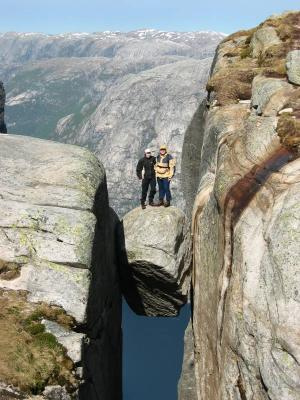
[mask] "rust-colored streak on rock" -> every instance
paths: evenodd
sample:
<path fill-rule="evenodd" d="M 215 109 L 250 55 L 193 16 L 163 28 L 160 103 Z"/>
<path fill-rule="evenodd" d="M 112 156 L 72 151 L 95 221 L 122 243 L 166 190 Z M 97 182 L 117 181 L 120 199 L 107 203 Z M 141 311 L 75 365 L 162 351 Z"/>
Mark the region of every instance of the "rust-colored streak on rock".
<path fill-rule="evenodd" d="M 225 200 L 225 209 L 226 211 L 230 200 L 233 200 L 233 206 L 231 212 L 231 217 L 232 227 L 235 225 L 242 213 L 272 173 L 277 172 L 285 165 L 289 162 L 295 160 L 298 156 L 297 152 L 281 146 L 276 152 L 272 154 L 269 158 L 260 165 L 256 165 L 243 177 L 229 190 Z"/>
<path fill-rule="evenodd" d="M 233 236 L 233 230 L 242 213 L 246 208 L 262 186 L 272 174 L 279 171 L 286 164 L 298 158 L 298 153 L 292 149 L 287 148 L 282 146 L 260 165 L 256 165 L 230 189 L 226 197 L 224 205 L 224 258 L 222 270 L 220 277 L 220 284 L 219 301 L 217 314 L 218 332 L 219 341 L 217 351 L 219 366 L 221 365 L 221 351 L 224 320 L 224 312 L 228 287 L 230 282 L 232 271 L 233 247 L 234 247 Z"/>

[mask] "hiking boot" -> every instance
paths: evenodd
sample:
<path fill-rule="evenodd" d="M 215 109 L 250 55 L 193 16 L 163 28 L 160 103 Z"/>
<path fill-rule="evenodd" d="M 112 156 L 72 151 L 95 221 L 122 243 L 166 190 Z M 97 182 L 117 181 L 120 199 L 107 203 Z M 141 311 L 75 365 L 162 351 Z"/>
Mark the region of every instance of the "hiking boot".
<path fill-rule="evenodd" d="M 160 199 L 157 205 L 158 206 L 163 206 L 164 204 L 163 200 L 161 199 Z"/>
<path fill-rule="evenodd" d="M 168 201 L 167 200 L 164 204 L 164 207 L 169 207 L 170 206 L 170 202 Z"/>
<path fill-rule="evenodd" d="M 146 209 L 146 205 L 145 202 L 141 202 L 141 207 L 142 209 Z"/>
<path fill-rule="evenodd" d="M 153 206 L 151 207 L 155 206 L 156 206 L 156 205 L 153 200 L 151 201 L 149 201 L 149 206 Z"/>

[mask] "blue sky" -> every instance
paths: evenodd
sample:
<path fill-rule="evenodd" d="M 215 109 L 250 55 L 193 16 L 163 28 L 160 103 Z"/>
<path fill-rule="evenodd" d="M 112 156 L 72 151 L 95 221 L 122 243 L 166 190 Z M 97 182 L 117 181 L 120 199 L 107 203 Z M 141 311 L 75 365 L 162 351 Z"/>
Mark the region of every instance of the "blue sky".
<path fill-rule="evenodd" d="M 26 31 L 54 33 L 78 31 L 90 32 L 108 30 L 117 30 L 126 31 L 141 28 L 155 28 L 165 30 L 213 30 L 228 33 L 238 30 L 255 26 L 269 15 L 287 10 L 299 9 L 299 0 L 217 0 L 213 1 L 207 0 L 94 0 L 0 0 L 1 12 L 1 22 L 0 31 Z"/>

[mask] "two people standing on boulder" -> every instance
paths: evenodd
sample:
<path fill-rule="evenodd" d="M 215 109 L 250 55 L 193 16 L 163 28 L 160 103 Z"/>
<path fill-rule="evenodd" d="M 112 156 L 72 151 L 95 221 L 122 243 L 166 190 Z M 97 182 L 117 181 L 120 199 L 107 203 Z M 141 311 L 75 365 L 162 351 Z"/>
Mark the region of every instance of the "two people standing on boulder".
<path fill-rule="evenodd" d="M 142 188 L 141 205 L 144 210 L 146 207 L 146 200 L 148 191 L 150 185 L 149 202 L 149 206 L 164 206 L 169 208 L 172 197 L 171 198 L 170 184 L 175 172 L 175 159 L 169 154 L 165 145 L 161 145 L 160 148 L 159 155 L 155 157 L 151 155 L 151 150 L 146 148 L 144 157 L 140 159 L 137 165 L 136 171 L 138 178 L 142 180 Z M 159 187 L 159 204 L 154 204 L 154 197 L 156 193 L 156 179 Z"/>

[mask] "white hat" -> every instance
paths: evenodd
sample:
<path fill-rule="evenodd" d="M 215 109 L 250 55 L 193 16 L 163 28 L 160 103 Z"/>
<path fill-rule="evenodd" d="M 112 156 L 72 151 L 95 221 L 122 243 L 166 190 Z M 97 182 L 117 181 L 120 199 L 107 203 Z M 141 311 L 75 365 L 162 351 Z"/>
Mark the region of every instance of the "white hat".
<path fill-rule="evenodd" d="M 148 147 L 147 149 L 145 149 L 144 153 L 151 153 L 151 151 Z"/>

